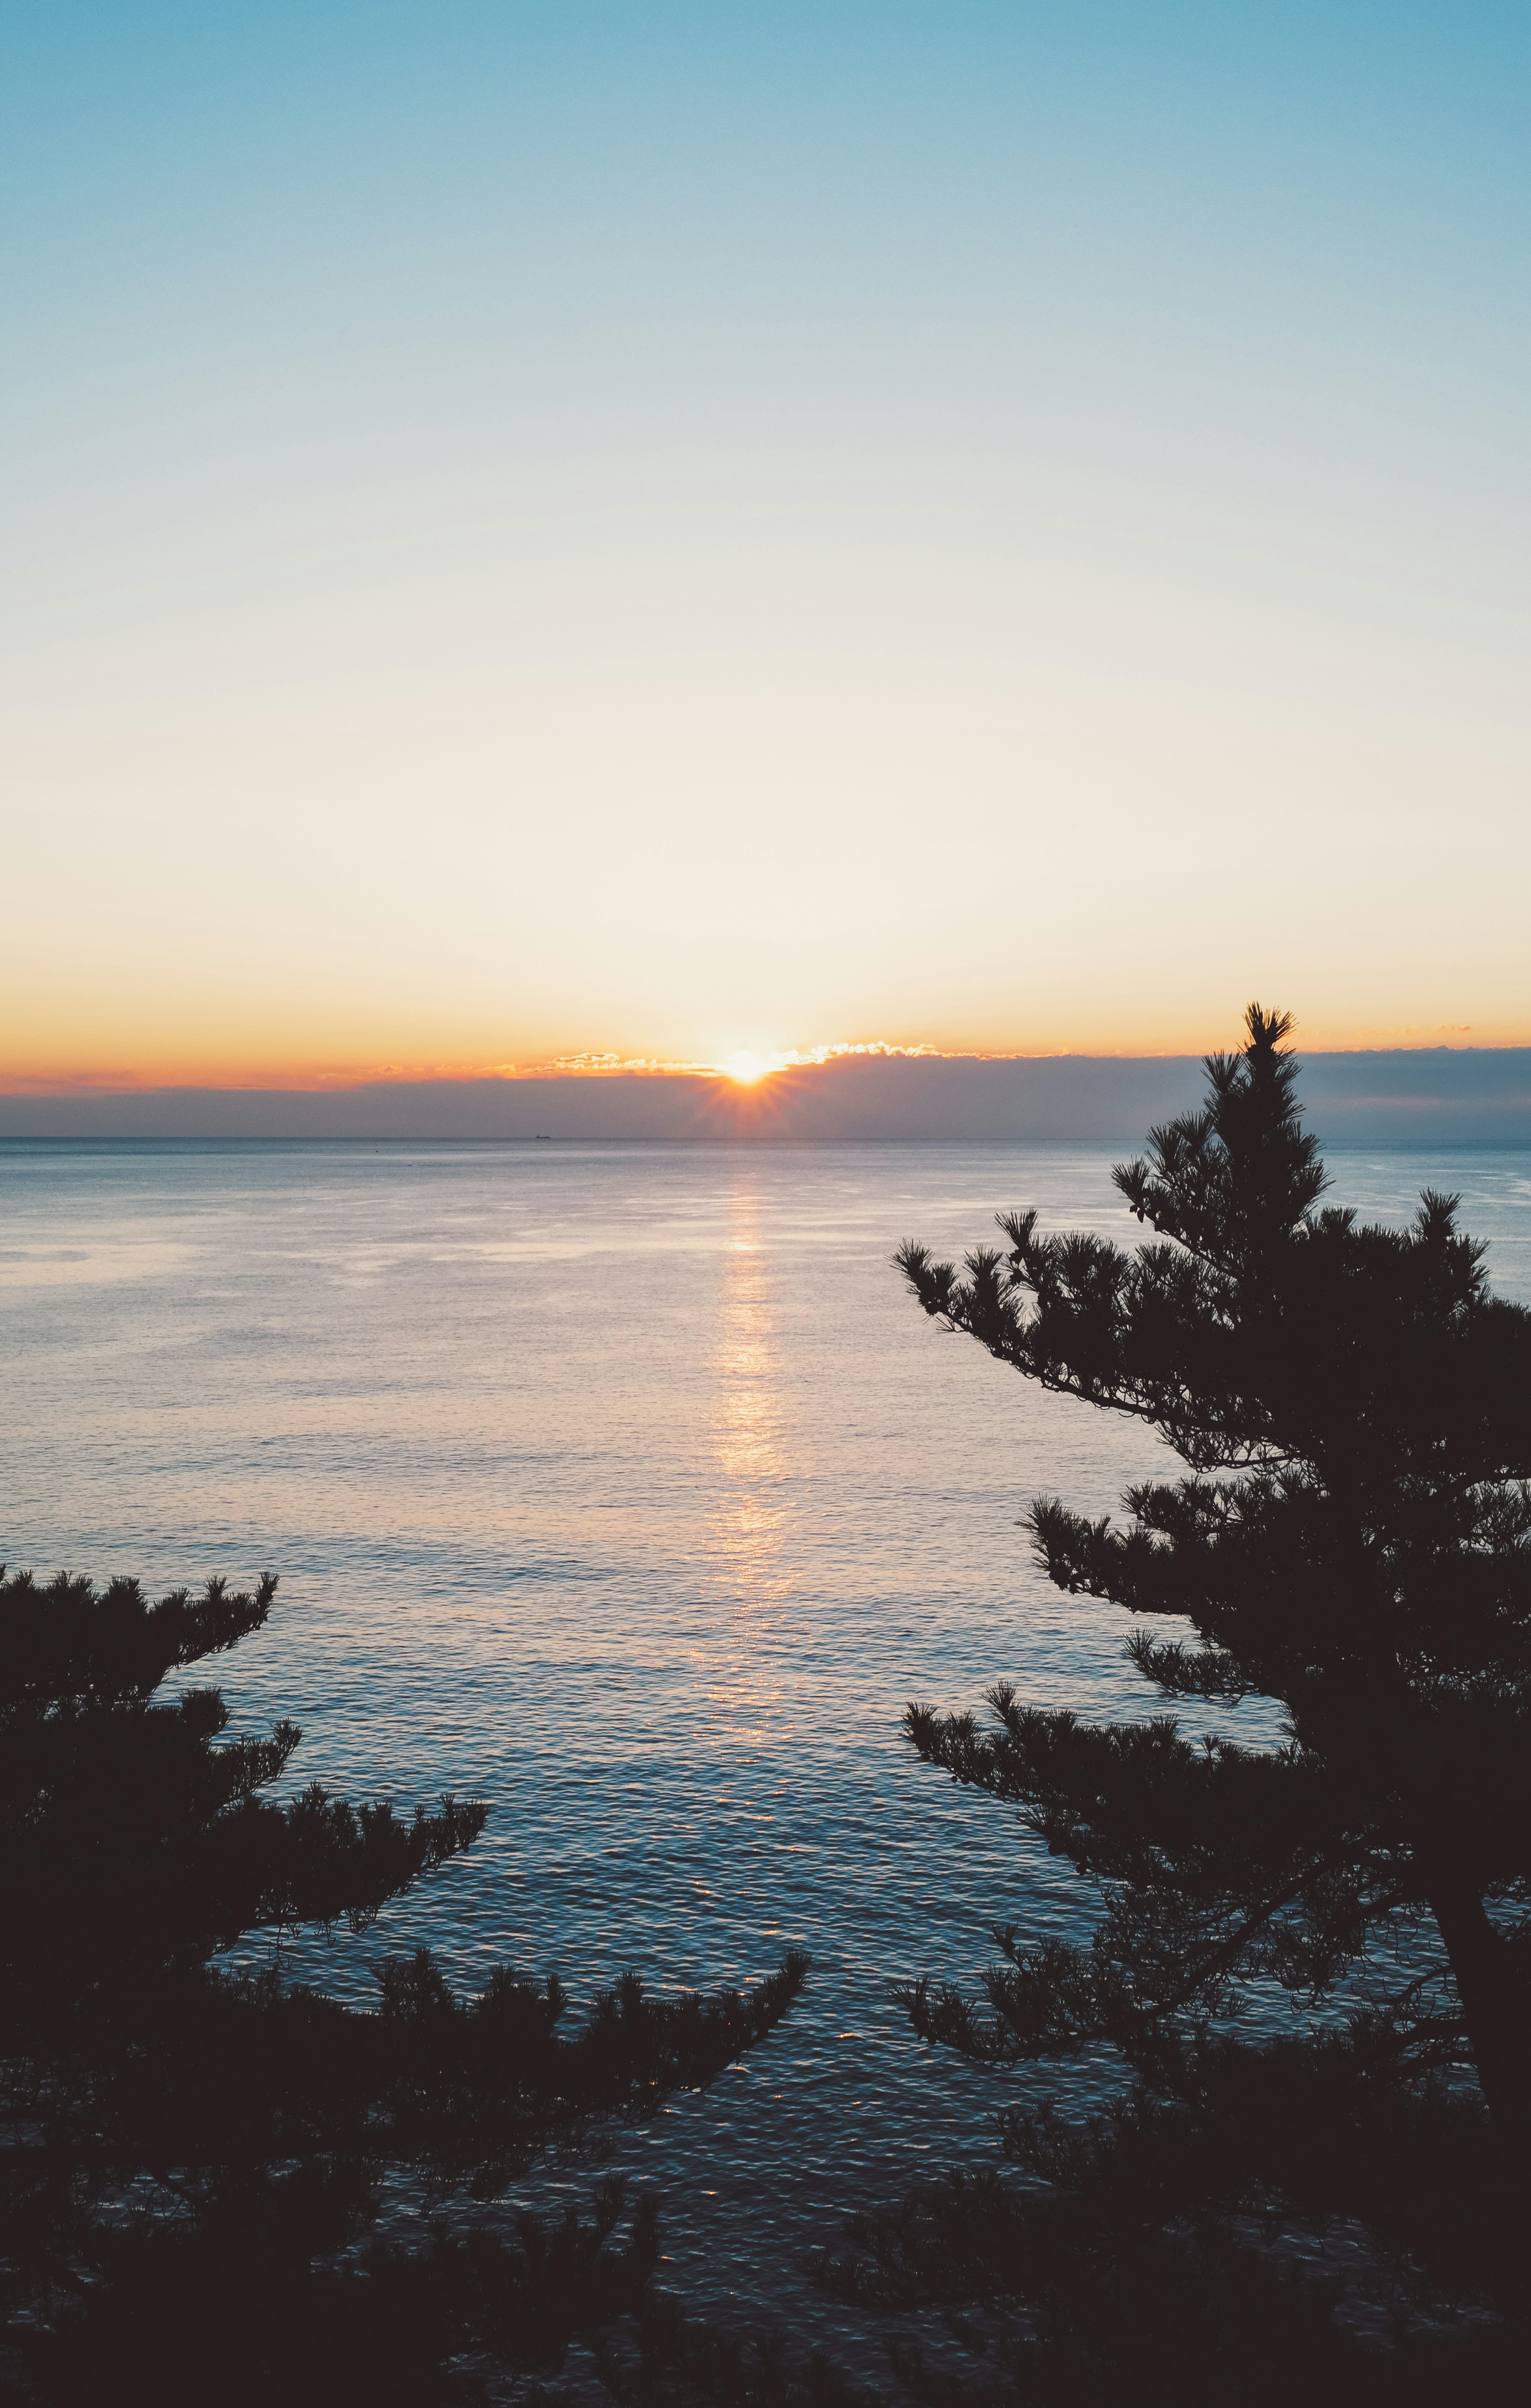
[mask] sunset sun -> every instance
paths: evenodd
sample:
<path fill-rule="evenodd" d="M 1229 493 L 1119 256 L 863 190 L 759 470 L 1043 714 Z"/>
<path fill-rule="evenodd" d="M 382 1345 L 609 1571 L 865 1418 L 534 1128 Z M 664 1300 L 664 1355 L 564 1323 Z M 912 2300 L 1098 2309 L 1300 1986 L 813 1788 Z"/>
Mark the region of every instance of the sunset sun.
<path fill-rule="evenodd" d="M 747 1086 L 755 1084 L 768 1073 L 770 1063 L 749 1051 L 742 1051 L 731 1056 L 723 1067 L 725 1075 L 734 1082 Z"/>

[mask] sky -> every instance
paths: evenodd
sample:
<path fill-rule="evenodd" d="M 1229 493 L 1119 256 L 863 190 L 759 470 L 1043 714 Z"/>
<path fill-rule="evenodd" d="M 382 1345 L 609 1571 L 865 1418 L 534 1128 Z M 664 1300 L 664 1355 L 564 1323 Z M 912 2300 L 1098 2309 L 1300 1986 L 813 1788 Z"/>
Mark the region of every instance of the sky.
<path fill-rule="evenodd" d="M 1291 1007 L 1309 1046 L 1499 1046 L 1531 1041 L 1527 976 L 1527 108 L 1531 19 L 1520 5 L 836 5 L 325 4 L 233 8 L 12 0 L 0 34 L 3 734 L 7 930 L 0 960 L 0 1085 L 288 1084 L 524 1071 L 579 1056 L 711 1065 L 856 1042 L 994 1054 L 1191 1053 L 1234 1040 L 1249 996 Z"/>

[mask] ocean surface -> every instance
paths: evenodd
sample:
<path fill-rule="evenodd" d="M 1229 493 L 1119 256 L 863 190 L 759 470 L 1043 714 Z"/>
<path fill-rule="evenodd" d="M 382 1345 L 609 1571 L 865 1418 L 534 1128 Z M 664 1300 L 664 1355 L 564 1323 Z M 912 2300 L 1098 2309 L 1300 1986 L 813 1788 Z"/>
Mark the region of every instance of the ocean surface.
<path fill-rule="evenodd" d="M 994 2162 L 996 2108 L 1050 2090 L 1076 2109 L 1100 2095 L 1101 2068 L 994 2078 L 926 2050 L 909 2037 L 889 1988 L 922 1971 L 969 1981 L 991 1956 L 990 1925 L 1087 1930 L 1091 1895 L 996 1808 L 913 1762 L 897 1728 L 910 1697 L 974 1707 L 999 1676 L 1037 1701 L 1131 1719 L 1155 1704 L 1123 1659 L 1123 1618 L 1048 1586 L 1016 1522 L 1037 1492 L 1104 1512 L 1128 1483 L 1175 1462 L 1134 1424 L 1040 1393 L 922 1316 L 888 1263 L 907 1234 L 951 1252 L 990 1238 L 996 1209 L 1035 1202 L 1045 1224 L 1140 1234 L 1114 1198 L 1106 1154 L 1046 1148 L 89 1145 L 0 1144 L 0 1328 L 7 1398 L 0 1551 L 13 1567 L 139 1575 L 150 1588 L 276 1570 L 281 1589 L 267 1629 L 213 1666 L 241 1731 L 289 1714 L 305 1731 L 291 1778 L 409 1805 L 449 1790 L 490 1802 L 483 1841 L 357 1939 L 304 1944 L 299 1969 L 356 1998 L 383 1955 L 425 1942 L 468 1985 L 498 1961 L 561 1974 L 578 2000 L 630 1966 L 659 1986 L 750 1983 L 799 1945 L 815 1962 L 799 2006 L 747 2063 L 619 2145 L 613 2162 L 662 2194 L 670 2282 L 694 2303 L 809 2326 L 833 2345 L 858 2346 L 830 2310 L 804 2311 L 803 2263 L 852 2210 L 952 2161 Z M 1458 1191 L 1502 1292 L 1531 1302 L 1531 1153 L 1469 1149 L 1333 1154 L 1333 1198 L 1396 1222 L 1426 1184 Z M 1254 1700 L 1232 1716 L 1196 1711 L 1194 1726 L 1274 1739 L 1273 1711 Z M 579 2194 L 590 2176 L 565 2171 L 523 2195 Z"/>

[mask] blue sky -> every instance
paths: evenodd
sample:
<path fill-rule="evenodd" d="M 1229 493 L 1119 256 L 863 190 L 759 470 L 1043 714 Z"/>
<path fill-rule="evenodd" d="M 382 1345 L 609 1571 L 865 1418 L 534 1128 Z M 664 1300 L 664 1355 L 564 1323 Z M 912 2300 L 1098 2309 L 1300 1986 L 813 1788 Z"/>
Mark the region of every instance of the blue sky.
<path fill-rule="evenodd" d="M 1525 760 L 1527 17 L 1507 7 L 487 7 L 156 8 L 11 7 L 0 50 L 4 136 L 8 787 L 28 894 L 0 1072 L 18 1079 L 479 1068 L 593 1048 L 687 1060 L 870 1038 L 1000 1050 L 1191 1048 L 1230 1036 L 1248 993 L 1281 994 L 1319 1042 L 1524 1039 Z M 64 944 L 79 965 L 64 992 L 47 975 Z"/>

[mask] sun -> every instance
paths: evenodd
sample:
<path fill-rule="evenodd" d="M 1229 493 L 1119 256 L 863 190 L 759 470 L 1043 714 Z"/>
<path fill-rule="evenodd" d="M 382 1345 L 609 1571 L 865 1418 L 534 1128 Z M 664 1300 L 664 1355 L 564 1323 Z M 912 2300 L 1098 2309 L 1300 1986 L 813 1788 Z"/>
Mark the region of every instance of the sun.
<path fill-rule="evenodd" d="M 734 1082 L 747 1086 L 755 1084 L 767 1074 L 771 1064 L 751 1052 L 743 1051 L 735 1054 L 722 1067 L 725 1075 Z"/>

